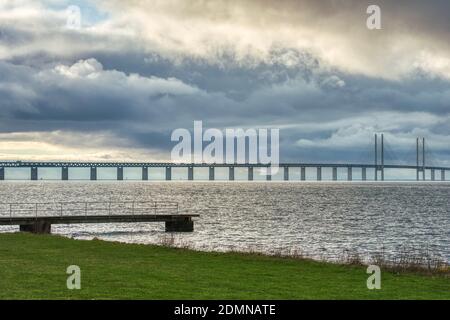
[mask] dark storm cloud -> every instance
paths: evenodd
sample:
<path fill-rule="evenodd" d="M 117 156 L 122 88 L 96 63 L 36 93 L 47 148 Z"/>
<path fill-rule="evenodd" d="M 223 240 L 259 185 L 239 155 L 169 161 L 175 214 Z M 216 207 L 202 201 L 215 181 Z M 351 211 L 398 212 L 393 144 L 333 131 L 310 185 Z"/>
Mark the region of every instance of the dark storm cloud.
<path fill-rule="evenodd" d="M 42 17 L 27 25 L 0 21 L 0 123 L 2 132 L 72 132 L 82 134 L 109 134 L 101 142 L 108 146 L 157 149 L 168 155 L 171 147 L 170 134 L 176 128 L 192 128 L 194 120 L 203 120 L 205 127 L 281 127 L 282 161 L 340 160 L 369 161 L 373 133 L 382 131 L 405 154 L 409 153 L 415 137 L 425 135 L 434 141 L 435 152 L 444 159 L 448 156 L 450 131 L 450 55 L 447 40 L 449 36 L 449 1 L 336 1 L 201 1 L 177 2 L 107 1 L 104 8 L 111 9 L 111 23 L 77 32 L 61 28 L 64 18 L 51 16 L 44 24 Z M 367 4 L 378 4 L 382 7 L 383 30 L 373 33 L 365 27 Z M 81 144 L 67 136 L 52 134 L 50 143 L 76 146 Z"/>
<path fill-rule="evenodd" d="M 216 127 L 220 128 L 236 126 L 281 126 L 282 154 L 286 160 L 305 159 L 309 160 L 325 153 L 335 145 L 333 141 L 324 145 L 325 151 L 311 149 L 308 145 L 296 145 L 297 140 L 327 140 L 338 127 L 351 127 L 360 122 L 370 123 L 372 114 L 394 112 L 399 114 L 417 111 L 448 117 L 449 85 L 445 80 L 434 80 L 436 85 L 428 87 L 426 78 L 401 83 L 341 74 L 324 74 L 304 78 L 301 73 L 295 78 L 277 82 L 271 85 L 243 88 L 249 92 L 241 99 L 234 99 L 225 94 L 200 89 L 197 84 L 179 79 L 144 77 L 111 70 L 106 70 L 95 60 L 77 62 L 71 66 L 55 66 L 51 69 L 37 70 L 33 68 L 0 63 L 3 78 L 0 82 L 2 116 L 1 123 L 26 123 L 29 131 L 68 130 L 84 132 L 108 131 L 128 141 L 138 148 L 156 148 L 168 152 L 173 144 L 170 140 L 171 131 L 179 127 L 191 129 L 194 120 L 203 120 L 205 127 Z M 448 122 L 434 123 L 412 117 L 409 122 L 389 120 L 386 125 L 395 127 L 389 129 L 405 133 L 421 127 L 431 131 L 436 126 L 441 135 L 449 135 Z M 370 146 L 372 132 L 383 127 L 383 123 L 376 123 L 366 132 L 359 132 Z M 354 154 L 340 150 L 337 145 L 333 157 L 344 155 L 357 158 L 358 153 Z M 342 121 L 327 128 L 328 122 Z M 225 76 L 223 87 L 225 92 L 228 80 Z M 252 71 L 257 76 L 257 69 Z M 291 125 L 284 129 L 285 124 Z"/>

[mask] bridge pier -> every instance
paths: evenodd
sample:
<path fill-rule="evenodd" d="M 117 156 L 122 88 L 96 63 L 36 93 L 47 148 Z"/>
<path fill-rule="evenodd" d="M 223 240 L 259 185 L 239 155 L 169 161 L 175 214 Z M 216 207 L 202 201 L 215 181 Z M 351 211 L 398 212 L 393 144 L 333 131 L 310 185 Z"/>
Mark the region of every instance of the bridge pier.
<path fill-rule="evenodd" d="M 266 181 L 271 181 L 272 179 L 272 168 L 270 167 L 266 167 Z"/>
<path fill-rule="evenodd" d="M 215 172 L 214 167 L 210 166 L 212 167 L 209 167 L 209 179 L 210 181 L 214 181 L 215 179 Z"/>
<path fill-rule="evenodd" d="M 248 167 L 248 181 L 253 181 L 254 179 L 254 168 L 252 167 Z"/>
<path fill-rule="evenodd" d="M 143 181 L 147 181 L 148 179 L 148 167 L 142 167 L 142 179 Z"/>
<path fill-rule="evenodd" d="M 171 220 L 166 221 L 165 224 L 165 231 L 168 232 L 193 232 L 194 228 L 194 224 L 191 218 L 189 217 L 185 217 L 187 218 L 179 218 Z"/>
<path fill-rule="evenodd" d="M 383 181 L 384 181 L 384 167 L 376 167 L 375 170 L 375 181 L 378 181 L 378 174 L 380 171 L 380 180 Z"/>
<path fill-rule="evenodd" d="M 97 168 L 95 167 L 91 167 L 90 170 L 90 180 L 94 181 L 97 180 Z"/>
<path fill-rule="evenodd" d="M 284 181 L 289 181 L 289 167 L 285 166 L 284 169 Z"/>
<path fill-rule="evenodd" d="M 234 181 L 235 179 L 235 168 L 233 167 L 229 167 L 229 181 Z"/>
<path fill-rule="evenodd" d="M 362 180 L 365 181 L 367 180 L 367 169 L 368 168 L 364 167 L 360 170 L 362 170 Z"/>
<path fill-rule="evenodd" d="M 117 180 L 122 181 L 124 179 L 123 174 L 123 167 L 117 167 Z"/>
<path fill-rule="evenodd" d="M 31 167 L 31 180 L 38 180 L 38 168 L 36 167 Z"/>
<path fill-rule="evenodd" d="M 61 173 L 61 177 L 63 181 L 69 180 L 69 176 L 68 167 L 62 167 L 61 170 L 62 170 Z"/>
<path fill-rule="evenodd" d="M 445 170 L 441 170 L 441 181 L 445 181 Z"/>
<path fill-rule="evenodd" d="M 166 167 L 165 174 L 165 179 L 166 181 L 170 181 L 172 180 L 171 167 Z"/>
<path fill-rule="evenodd" d="M 333 181 L 337 181 L 337 167 L 333 167 L 332 170 L 332 179 Z"/>
<path fill-rule="evenodd" d="M 322 169 L 321 167 L 317 167 L 317 181 L 321 181 L 322 179 Z"/>
<path fill-rule="evenodd" d="M 306 179 L 306 169 L 305 167 L 301 167 L 301 181 L 305 181 Z"/>
<path fill-rule="evenodd" d="M 433 169 L 431 169 L 431 181 L 435 181 L 435 170 Z"/>
<path fill-rule="evenodd" d="M 20 225 L 20 232 L 29 232 L 37 234 L 50 234 L 51 232 L 51 224 L 48 222 L 40 220 L 36 220 L 33 224 L 26 224 Z"/>
<path fill-rule="evenodd" d="M 5 173 L 4 175 L 5 170 L 4 172 L 4 167 L 0 167 L 0 180 L 4 180 L 5 178 Z"/>
<path fill-rule="evenodd" d="M 188 179 L 189 181 L 193 181 L 194 179 L 194 168 L 192 167 L 188 167 Z"/>
<path fill-rule="evenodd" d="M 352 167 L 348 167 L 347 174 L 347 179 L 348 181 L 352 181 L 353 180 L 352 177 Z"/>

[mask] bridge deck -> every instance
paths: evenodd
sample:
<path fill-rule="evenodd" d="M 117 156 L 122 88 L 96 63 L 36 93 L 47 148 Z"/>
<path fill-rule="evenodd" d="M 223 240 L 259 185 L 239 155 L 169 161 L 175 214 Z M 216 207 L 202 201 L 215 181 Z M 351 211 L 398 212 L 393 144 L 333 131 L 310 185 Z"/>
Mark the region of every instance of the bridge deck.
<path fill-rule="evenodd" d="M 272 164 L 252 163 L 187 163 L 143 162 L 57 162 L 44 162 L 22 161 L 0 161 L 0 168 L 57 168 L 67 168 L 71 167 L 75 168 L 79 167 L 90 168 L 113 167 L 117 168 L 132 167 L 142 167 L 146 168 L 150 167 L 165 168 L 180 167 L 184 168 L 205 167 L 234 167 L 257 168 L 263 168 L 270 167 Z M 420 168 L 440 170 L 450 170 L 450 167 L 438 166 L 429 166 L 431 165 L 422 166 L 402 164 L 380 164 L 376 165 L 372 163 L 300 163 L 281 163 L 276 166 L 281 167 L 319 167 L 372 168 L 381 167 L 395 169 L 415 169 Z"/>

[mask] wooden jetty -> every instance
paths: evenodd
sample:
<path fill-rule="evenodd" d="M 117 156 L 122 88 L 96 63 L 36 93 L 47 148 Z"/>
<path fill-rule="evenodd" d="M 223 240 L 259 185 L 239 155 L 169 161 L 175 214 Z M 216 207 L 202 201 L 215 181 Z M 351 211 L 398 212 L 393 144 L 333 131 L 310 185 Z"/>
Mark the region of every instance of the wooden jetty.
<path fill-rule="evenodd" d="M 192 232 L 194 229 L 194 223 L 193 218 L 200 216 L 197 214 L 184 214 L 179 212 L 178 203 L 170 202 L 56 202 L 54 203 L 14 203 L 0 204 L 0 225 L 20 225 L 20 231 L 36 233 L 51 233 L 51 225 L 56 224 L 74 224 L 97 223 L 119 223 L 164 222 L 166 232 Z"/>

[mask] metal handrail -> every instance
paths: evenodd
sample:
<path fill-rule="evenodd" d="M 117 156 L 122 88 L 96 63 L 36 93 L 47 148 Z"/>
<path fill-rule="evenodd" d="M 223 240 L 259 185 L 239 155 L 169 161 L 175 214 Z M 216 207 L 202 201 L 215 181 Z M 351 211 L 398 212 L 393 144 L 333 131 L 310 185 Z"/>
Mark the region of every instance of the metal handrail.
<path fill-rule="evenodd" d="M 131 212 L 131 215 L 150 213 L 157 214 L 161 214 L 170 212 L 173 214 L 179 214 L 179 206 L 177 202 L 169 201 L 92 201 L 80 202 L 73 201 L 69 202 L 35 202 L 31 203 L 17 202 L 6 203 L 0 204 L 0 216 L 9 216 L 9 218 L 18 217 L 28 217 L 33 216 L 38 219 L 40 212 L 45 212 L 47 216 L 58 216 L 63 217 L 75 213 L 82 213 L 86 216 L 91 213 L 107 212 L 107 216 L 114 216 L 118 211 L 125 212 Z M 2 206 L 7 210 L 1 210 Z M 76 217 L 81 214 L 75 214 Z"/>

